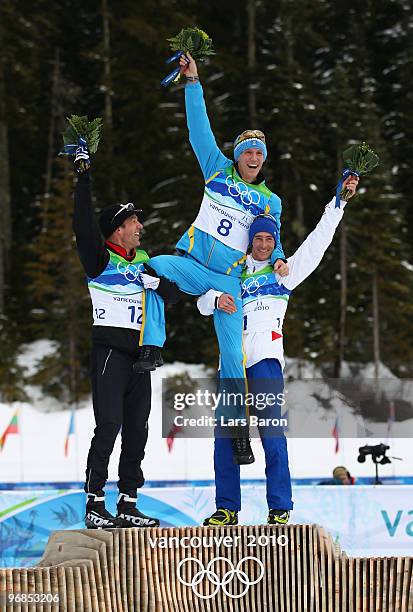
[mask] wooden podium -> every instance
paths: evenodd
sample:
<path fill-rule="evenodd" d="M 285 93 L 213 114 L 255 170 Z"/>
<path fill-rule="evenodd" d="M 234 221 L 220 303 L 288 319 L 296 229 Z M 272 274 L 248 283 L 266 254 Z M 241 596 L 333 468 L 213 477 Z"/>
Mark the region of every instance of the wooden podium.
<path fill-rule="evenodd" d="M 413 557 L 387 558 L 349 558 L 323 529 L 316 525 L 265 526 L 214 528 L 198 527 L 57 531 L 50 536 L 43 558 L 35 568 L 0 569 L 0 593 L 2 605 L 9 594 L 53 594 L 60 602 L 6 604 L 5 612 L 41 610 L 112 612 L 140 611 L 161 612 L 217 611 L 222 612 L 311 612 L 413 612 Z"/>

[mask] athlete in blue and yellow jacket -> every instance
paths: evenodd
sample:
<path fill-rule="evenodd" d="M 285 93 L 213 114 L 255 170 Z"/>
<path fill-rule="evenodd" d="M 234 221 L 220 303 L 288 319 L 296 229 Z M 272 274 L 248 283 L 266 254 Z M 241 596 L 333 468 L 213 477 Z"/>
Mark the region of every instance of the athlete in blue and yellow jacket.
<path fill-rule="evenodd" d="M 236 315 L 230 316 L 217 310 L 214 314 L 214 323 L 219 343 L 221 356 L 221 378 L 244 379 L 245 373 L 242 346 L 242 306 L 240 292 L 240 277 L 245 262 L 248 239 L 249 226 L 258 214 L 267 213 L 274 217 L 277 227 L 277 249 L 271 259 L 279 273 L 285 272 L 284 256 L 279 239 L 281 199 L 267 188 L 261 170 L 267 155 L 264 133 L 257 131 L 245 131 L 236 139 L 234 147 L 234 162 L 226 157 L 217 146 L 208 118 L 202 90 L 194 60 L 181 58 L 182 73 L 187 77 L 185 98 L 189 138 L 202 170 L 205 181 L 203 199 L 196 219 L 177 243 L 177 249 L 183 256 L 159 256 L 150 260 L 150 264 L 157 274 L 177 283 L 179 289 L 189 294 L 200 295 L 212 288 L 231 294 L 238 306 Z"/>

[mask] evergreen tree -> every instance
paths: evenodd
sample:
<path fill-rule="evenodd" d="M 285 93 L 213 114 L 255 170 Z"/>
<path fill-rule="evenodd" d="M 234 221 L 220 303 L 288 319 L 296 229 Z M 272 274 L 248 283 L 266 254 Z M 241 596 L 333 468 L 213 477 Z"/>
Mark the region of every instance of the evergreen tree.
<path fill-rule="evenodd" d="M 410 318 L 413 217 L 410 190 L 410 169 L 413 157 L 411 70 L 413 6 L 405 0 L 366 0 L 360 14 L 360 3 L 303 0 L 236 4 L 231 0 L 202 3 L 189 0 L 180 3 L 124 0 L 114 3 L 97 0 L 81 4 L 73 0 L 55 4 L 39 0 L 34 11 L 29 0 L 4 0 L 1 6 L 3 74 L 0 78 L 4 91 L 0 119 L 7 118 L 13 239 L 11 246 L 9 285 L 5 307 L 9 322 L 16 322 L 27 340 L 46 335 L 49 322 L 52 337 L 63 347 L 63 334 L 58 330 L 58 303 L 36 323 L 26 315 L 30 308 L 45 309 L 57 270 L 46 270 L 49 253 L 40 255 L 41 245 L 49 239 L 49 214 L 56 244 L 66 244 L 65 228 L 54 219 L 65 180 L 59 164 L 51 163 L 61 144 L 51 116 L 72 113 L 111 117 L 111 125 L 94 160 L 94 187 L 99 207 L 118 201 L 134 201 L 145 210 L 144 246 L 151 255 L 173 252 L 175 242 L 195 216 L 202 196 L 202 177 L 187 138 L 182 86 L 162 90 L 158 83 L 168 69 L 164 62 L 169 55 L 167 38 L 188 25 L 199 25 L 212 36 L 217 55 L 199 68 L 211 121 L 219 146 L 231 157 L 233 137 L 247 127 L 262 128 L 267 135 L 269 154 L 265 169 L 268 186 L 283 198 L 282 240 L 288 256 L 317 222 L 338 178 L 339 156 L 348 143 L 364 139 L 379 149 L 383 159 L 380 171 L 360 184 L 368 190 L 350 202 L 343 226 L 315 274 L 297 290 L 290 306 L 285 330 L 287 354 L 310 358 L 330 367 L 345 360 L 371 361 L 373 356 L 372 265 L 376 262 L 381 359 L 398 373 L 407 375 L 412 369 Z M 210 322 L 198 314 L 192 297 L 167 312 L 168 330 L 167 359 L 214 362 L 216 345 Z M 88 334 L 86 324 L 77 340 L 83 377 Z M 86 293 L 80 285 L 72 291 L 79 303 L 85 302 L 84 318 L 88 316 Z M 27 290 L 29 265 L 36 264 L 45 271 L 29 277 L 34 297 Z M 50 176 L 55 176 L 47 203 L 44 198 Z M 60 68 L 58 95 L 55 90 L 57 54 Z"/>
<path fill-rule="evenodd" d="M 28 397 L 24 389 L 24 378 L 25 368 L 18 364 L 19 347 L 22 341 L 17 324 L 4 315 L 0 315 L 0 342 L 2 349 L 2 358 L 0 361 L 0 402 L 27 401 Z"/>
<path fill-rule="evenodd" d="M 44 224 L 48 231 L 40 233 L 33 242 L 30 250 L 31 256 L 26 265 L 27 275 L 31 282 L 28 288 L 32 303 L 31 320 L 37 336 L 54 340 L 57 348 L 54 352 L 43 359 L 32 379 L 32 383 L 41 385 L 46 392 L 66 403 L 76 402 L 85 392 L 89 391 L 88 378 L 88 361 L 90 326 L 90 308 L 84 273 L 78 258 L 71 222 L 73 181 L 68 165 L 68 159 L 59 162 L 59 172 L 52 186 L 53 192 L 46 205 L 44 200 L 39 201 L 41 216 L 45 215 Z"/>

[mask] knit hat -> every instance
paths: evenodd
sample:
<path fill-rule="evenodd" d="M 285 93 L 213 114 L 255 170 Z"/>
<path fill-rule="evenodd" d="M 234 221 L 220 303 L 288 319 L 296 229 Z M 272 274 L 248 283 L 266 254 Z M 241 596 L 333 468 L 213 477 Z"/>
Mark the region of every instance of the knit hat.
<path fill-rule="evenodd" d="M 234 160 L 237 161 L 242 153 L 246 150 L 252 148 L 257 148 L 262 151 L 264 162 L 267 157 L 267 150 L 265 142 L 265 137 L 264 133 L 259 130 L 246 130 L 237 136 L 234 142 Z"/>
<path fill-rule="evenodd" d="M 129 203 L 125 204 L 117 204 L 106 207 L 100 212 L 99 223 L 100 229 L 105 239 L 106 239 L 129 217 L 137 214 L 143 210 L 139 209 L 136 209 L 133 203 Z"/>
<path fill-rule="evenodd" d="M 249 245 L 252 245 L 252 242 L 255 235 L 260 232 L 266 232 L 270 234 L 274 239 L 276 246 L 278 237 L 278 229 L 277 224 L 274 218 L 270 215 L 265 215 L 264 214 L 256 216 L 249 228 Z"/>

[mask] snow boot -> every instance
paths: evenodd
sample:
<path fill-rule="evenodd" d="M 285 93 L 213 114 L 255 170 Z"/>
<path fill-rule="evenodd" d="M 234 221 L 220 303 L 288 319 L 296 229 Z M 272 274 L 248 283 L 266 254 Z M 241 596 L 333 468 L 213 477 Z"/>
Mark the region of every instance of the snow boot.
<path fill-rule="evenodd" d="M 136 373 L 143 373 L 149 371 L 154 371 L 158 367 L 163 366 L 163 361 L 160 349 L 159 347 L 150 345 L 145 345 L 140 348 L 139 357 L 137 361 L 133 365 L 133 371 Z"/>
<path fill-rule="evenodd" d="M 253 463 L 255 460 L 251 446 L 250 439 L 247 437 L 237 437 L 232 439 L 233 459 L 234 463 L 238 465 L 244 465 Z"/>
<path fill-rule="evenodd" d="M 267 524 L 272 525 L 283 525 L 287 524 L 290 516 L 290 511 L 288 510 L 270 509 L 267 520 Z"/>
<path fill-rule="evenodd" d="M 125 526 L 122 522 L 112 515 L 106 510 L 104 501 L 105 499 L 103 491 L 100 490 L 94 493 L 88 493 L 87 496 L 85 523 L 86 528 L 91 529 L 111 529 Z"/>
<path fill-rule="evenodd" d="M 203 526 L 217 526 L 238 525 L 238 512 L 222 508 L 218 508 L 214 514 L 204 520 Z"/>
<path fill-rule="evenodd" d="M 125 493 L 119 493 L 117 504 L 117 518 L 127 523 L 129 527 L 158 527 L 160 523 L 159 519 L 153 518 L 145 515 L 136 508 L 137 497 L 132 497 Z"/>

